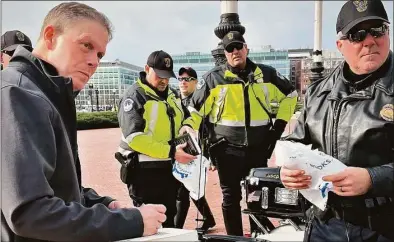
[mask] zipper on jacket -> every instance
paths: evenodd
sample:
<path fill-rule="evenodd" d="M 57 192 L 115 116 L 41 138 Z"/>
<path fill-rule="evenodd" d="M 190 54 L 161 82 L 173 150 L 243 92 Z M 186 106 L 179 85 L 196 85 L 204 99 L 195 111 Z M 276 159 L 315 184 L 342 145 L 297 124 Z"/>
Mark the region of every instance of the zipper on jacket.
<path fill-rule="evenodd" d="M 249 87 L 248 85 L 244 87 L 244 99 L 245 115 L 245 126 L 246 128 L 250 127 L 250 122 L 251 124 L 250 118 L 251 120 L 250 104 L 248 91 Z"/>
<path fill-rule="evenodd" d="M 224 108 L 226 103 L 226 99 L 224 96 L 223 103 L 221 106 L 220 108 L 219 106 L 219 111 L 217 115 L 216 119 L 217 123 L 221 118 L 222 115 L 224 111 Z"/>
<path fill-rule="evenodd" d="M 185 115 L 185 114 L 183 110 L 182 111 L 182 107 L 179 107 L 176 101 L 176 98 L 172 100 L 174 103 L 176 107 L 180 112 L 182 116 L 181 122 L 183 119 L 184 121 Z M 181 101 L 181 106 L 182 104 L 182 99 Z M 186 109 L 187 109 L 187 108 L 185 105 Z"/>
<path fill-rule="evenodd" d="M 249 95 L 248 93 L 249 85 L 248 85 L 243 82 L 242 86 L 243 86 L 244 91 L 243 95 L 244 97 L 244 101 L 245 119 L 245 140 L 244 145 L 247 146 L 248 144 L 248 129 L 250 126 L 250 114 L 251 116 L 250 108 Z"/>
<path fill-rule="evenodd" d="M 356 96 L 352 95 L 354 96 L 349 96 L 345 97 L 341 100 L 339 102 L 335 108 L 334 111 L 334 118 L 332 134 L 332 146 L 331 148 L 332 152 L 332 156 L 337 159 L 338 159 L 339 154 L 338 153 L 338 130 L 338 125 L 339 117 L 342 106 L 345 102 L 345 101 L 358 100 L 364 100 L 363 96 Z"/>
<path fill-rule="evenodd" d="M 168 101 L 164 99 L 160 100 L 160 98 L 154 96 L 147 93 L 148 97 L 149 96 L 158 102 L 162 102 L 165 104 L 166 108 L 166 112 L 170 122 L 171 135 L 171 139 L 172 141 L 175 137 L 175 122 L 174 118 L 176 114 L 174 108 L 172 108 Z M 180 110 L 178 106 L 174 100 L 174 102 L 175 106 Z M 183 114 L 182 110 L 181 113 Z M 168 96 L 167 98 L 169 98 Z"/>
<path fill-rule="evenodd" d="M 331 148 L 332 152 L 332 156 L 337 159 L 338 159 L 337 148 L 337 133 L 338 123 L 340 111 L 343 101 L 343 99 L 339 101 L 339 102 L 334 109 L 334 114 L 333 127 L 331 141 L 332 139 L 332 146 Z"/>

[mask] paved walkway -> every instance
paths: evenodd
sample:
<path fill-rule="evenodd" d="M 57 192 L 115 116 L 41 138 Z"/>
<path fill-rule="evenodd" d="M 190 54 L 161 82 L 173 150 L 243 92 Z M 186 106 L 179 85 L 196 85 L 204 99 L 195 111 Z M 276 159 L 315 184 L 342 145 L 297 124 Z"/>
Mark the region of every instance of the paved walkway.
<path fill-rule="evenodd" d="M 120 181 L 119 174 L 120 164 L 114 158 L 114 153 L 117 149 L 120 138 L 120 129 L 115 128 L 113 129 L 106 129 L 79 131 L 78 136 L 79 149 L 82 168 L 82 182 L 85 187 L 93 187 L 100 195 L 107 195 L 117 199 L 123 204 L 132 206 L 125 184 Z M 213 233 L 224 234 L 225 232 L 221 210 L 221 205 L 222 197 L 217 172 L 209 172 L 208 173 L 208 179 L 206 189 L 206 197 L 216 220 L 217 225 L 209 232 Z M 197 215 L 197 210 L 192 202 L 185 226 L 186 229 L 192 229 L 196 228 L 196 224 L 195 219 Z M 245 234 L 249 228 L 248 220 L 245 215 L 243 219 Z M 274 163 L 274 158 L 269 162 L 272 166 Z M 293 123 L 286 131 L 292 130 Z"/>

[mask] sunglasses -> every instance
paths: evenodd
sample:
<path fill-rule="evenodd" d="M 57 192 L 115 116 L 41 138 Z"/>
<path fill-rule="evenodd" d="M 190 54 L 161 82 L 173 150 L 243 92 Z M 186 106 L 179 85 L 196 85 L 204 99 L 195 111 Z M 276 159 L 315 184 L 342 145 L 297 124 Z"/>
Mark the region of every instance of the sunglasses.
<path fill-rule="evenodd" d="M 1 51 L 1 52 L 10 56 L 13 56 L 14 52 L 15 51 L 6 51 L 5 50 Z"/>
<path fill-rule="evenodd" d="M 183 81 L 190 82 L 194 80 L 197 80 L 193 77 L 178 77 L 178 81 L 181 82 Z"/>
<path fill-rule="evenodd" d="M 234 50 L 235 49 L 239 50 L 243 49 L 244 45 L 243 43 L 235 43 L 228 45 L 225 49 L 228 53 L 232 53 Z"/>
<path fill-rule="evenodd" d="M 355 31 L 352 31 L 345 35 L 340 38 L 342 40 L 348 40 L 351 42 L 359 43 L 365 40 L 368 34 L 369 34 L 375 38 L 378 38 L 384 36 L 388 28 L 386 25 L 382 25 L 379 27 L 374 27 L 367 29 L 363 29 Z"/>

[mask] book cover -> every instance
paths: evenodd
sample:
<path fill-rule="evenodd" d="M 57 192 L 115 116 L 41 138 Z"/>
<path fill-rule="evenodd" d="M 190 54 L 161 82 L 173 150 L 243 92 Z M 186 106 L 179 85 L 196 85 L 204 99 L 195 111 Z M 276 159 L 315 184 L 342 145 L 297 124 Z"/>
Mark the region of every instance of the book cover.
<path fill-rule="evenodd" d="M 187 153 L 196 156 L 200 154 L 201 152 L 201 150 L 197 141 L 188 133 L 185 134 L 180 136 L 171 141 L 170 144 L 174 144 L 176 146 L 180 144 L 186 143 L 187 144 L 184 150 Z"/>

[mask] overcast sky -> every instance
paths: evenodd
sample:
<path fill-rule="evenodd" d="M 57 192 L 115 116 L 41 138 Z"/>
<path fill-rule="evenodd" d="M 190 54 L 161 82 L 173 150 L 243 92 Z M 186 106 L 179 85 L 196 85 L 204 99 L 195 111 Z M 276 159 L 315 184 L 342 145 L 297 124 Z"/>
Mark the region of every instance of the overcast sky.
<path fill-rule="evenodd" d="M 219 40 L 214 34 L 214 28 L 218 26 L 220 19 L 220 1 L 213 0 L 209 1 L 132 1 L 128 2 L 90 1 L 85 3 L 106 14 L 115 27 L 114 38 L 107 47 L 107 53 L 104 59 L 109 60 L 119 59 L 134 64 L 142 66 L 151 52 L 158 49 L 162 49 L 172 54 L 180 54 L 191 51 L 197 51 L 208 53 L 217 46 Z M 273 48 L 282 49 L 306 47 L 313 48 L 314 8 L 314 1 L 238 1 L 238 7 L 241 23 L 246 29 L 245 38 L 250 49 L 257 49 L 265 45 L 272 45 Z M 34 44 L 37 40 L 43 19 L 49 10 L 61 2 L 59 1 L 2 1 L 2 33 L 8 30 L 19 29 L 30 37 Z M 335 27 L 337 15 L 344 1 L 323 1 L 323 49 L 330 49 L 335 50 Z M 393 23 L 393 1 L 383 1 L 388 13 L 390 22 Z M 391 43 L 393 40 L 393 30 L 391 25 Z"/>

